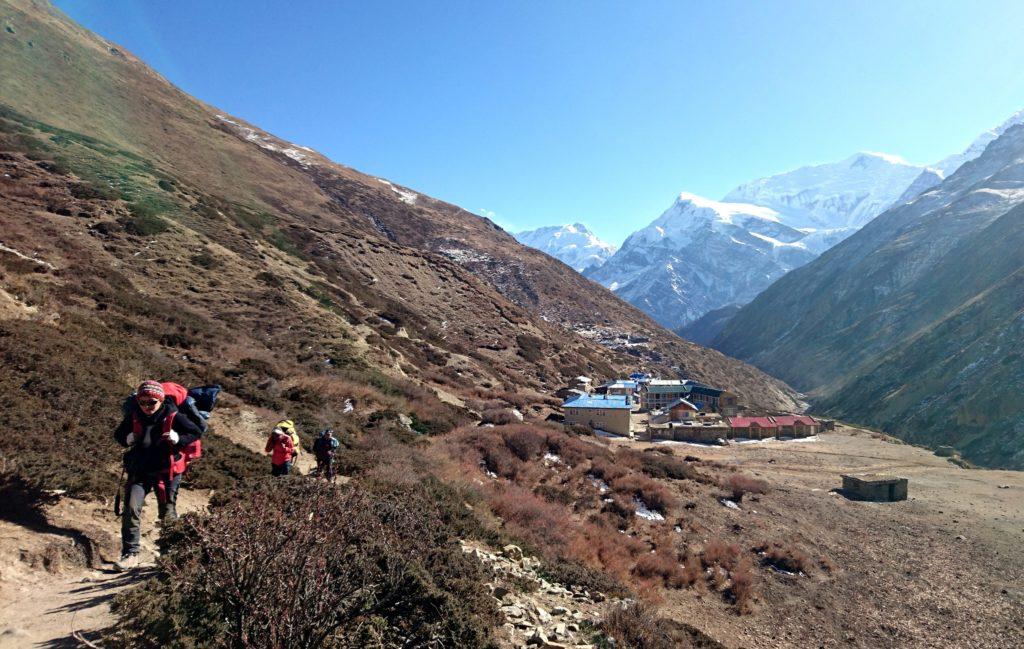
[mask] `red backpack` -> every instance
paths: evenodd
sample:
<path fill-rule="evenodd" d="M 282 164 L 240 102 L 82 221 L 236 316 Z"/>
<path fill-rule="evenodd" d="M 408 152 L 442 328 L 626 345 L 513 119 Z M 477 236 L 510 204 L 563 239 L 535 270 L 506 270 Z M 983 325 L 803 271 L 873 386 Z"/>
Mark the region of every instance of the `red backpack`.
<path fill-rule="evenodd" d="M 173 382 L 161 382 L 166 398 L 171 398 L 179 410 L 179 414 L 183 414 L 199 426 L 205 432 L 206 422 L 199 417 L 198 412 L 193 416 L 190 410 L 195 410 L 195 406 L 187 403 L 189 396 L 188 389 L 181 385 Z M 175 475 L 185 472 L 192 462 L 200 458 L 202 454 L 201 439 L 181 448 L 181 460 L 172 460 L 172 470 Z M 166 425 L 169 431 L 172 418 L 168 416 Z"/>

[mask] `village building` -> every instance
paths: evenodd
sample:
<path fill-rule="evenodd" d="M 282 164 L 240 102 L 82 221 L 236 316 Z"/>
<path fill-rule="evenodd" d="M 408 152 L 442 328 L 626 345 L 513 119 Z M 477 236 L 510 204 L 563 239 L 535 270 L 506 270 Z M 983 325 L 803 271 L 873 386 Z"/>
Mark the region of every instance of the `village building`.
<path fill-rule="evenodd" d="M 789 437 L 805 437 L 817 435 L 820 427 L 819 422 L 812 417 L 807 415 L 778 415 L 770 417 L 779 427 L 779 435 Z"/>
<path fill-rule="evenodd" d="M 643 410 L 651 411 L 663 409 L 678 399 L 687 397 L 686 382 L 681 380 L 670 380 L 652 379 L 640 385 L 640 405 Z"/>
<path fill-rule="evenodd" d="M 631 433 L 631 415 L 632 405 L 628 396 L 612 395 L 591 396 L 587 395 L 578 397 L 563 404 L 565 423 L 569 425 L 581 425 L 629 437 Z"/>
<path fill-rule="evenodd" d="M 684 421 L 673 421 L 658 425 L 649 426 L 647 435 L 648 439 L 657 440 L 668 440 L 685 442 L 716 443 L 730 439 L 732 430 L 726 422 L 719 418 L 708 418 L 706 419 L 692 419 Z"/>
<path fill-rule="evenodd" d="M 738 397 L 735 393 L 694 382 L 687 382 L 686 399 L 702 410 L 720 412 L 726 415 L 733 415 L 737 413 L 738 407 Z"/>
<path fill-rule="evenodd" d="M 626 396 L 632 401 L 637 393 L 638 386 L 637 382 L 630 380 L 615 380 L 609 382 L 602 386 L 604 393 L 609 395 Z"/>
<path fill-rule="evenodd" d="M 569 387 L 565 387 L 558 390 L 554 393 L 555 396 L 563 401 L 568 401 L 580 396 L 587 394 L 585 391 Z"/>
<path fill-rule="evenodd" d="M 738 410 L 738 396 L 734 393 L 690 380 L 673 380 L 651 379 L 644 382 L 638 382 L 639 401 L 642 409 L 650 411 L 664 409 L 681 398 L 695 406 L 698 410 L 708 412 L 719 412 L 726 415 L 735 415 Z"/>
<path fill-rule="evenodd" d="M 691 419 L 697 415 L 700 409 L 695 405 L 686 399 L 679 398 L 668 405 L 666 409 L 668 413 L 670 421 L 682 421 Z"/>
<path fill-rule="evenodd" d="M 853 499 L 880 502 L 892 502 L 906 500 L 908 496 L 908 478 L 875 474 L 843 474 L 842 478 L 843 482 L 843 491 L 846 496 Z"/>
<path fill-rule="evenodd" d="M 771 417 L 746 417 L 734 416 L 727 419 L 728 424 L 732 430 L 732 438 L 764 439 L 778 436 L 779 426 Z"/>
<path fill-rule="evenodd" d="M 593 388 L 593 382 L 589 377 L 583 376 L 578 376 L 570 381 L 570 388 L 576 389 L 588 393 L 592 392 Z"/>

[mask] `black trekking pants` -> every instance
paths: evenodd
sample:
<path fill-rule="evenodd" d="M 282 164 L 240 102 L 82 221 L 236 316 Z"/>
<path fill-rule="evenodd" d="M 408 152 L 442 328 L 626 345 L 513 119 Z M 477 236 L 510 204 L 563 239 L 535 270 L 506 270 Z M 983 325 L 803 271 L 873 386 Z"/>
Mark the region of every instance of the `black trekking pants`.
<path fill-rule="evenodd" d="M 125 493 L 125 504 L 122 516 L 122 554 L 137 554 L 140 550 L 142 512 L 146 495 L 157 488 L 159 478 L 155 476 L 131 476 L 126 486 Z M 176 499 L 182 475 L 178 474 L 166 486 L 166 497 L 164 502 L 158 501 L 158 516 L 160 521 L 172 521 L 177 519 L 176 506 Z"/>
<path fill-rule="evenodd" d="M 334 479 L 333 458 L 329 458 L 325 459 L 317 458 L 317 475 L 330 481 Z"/>

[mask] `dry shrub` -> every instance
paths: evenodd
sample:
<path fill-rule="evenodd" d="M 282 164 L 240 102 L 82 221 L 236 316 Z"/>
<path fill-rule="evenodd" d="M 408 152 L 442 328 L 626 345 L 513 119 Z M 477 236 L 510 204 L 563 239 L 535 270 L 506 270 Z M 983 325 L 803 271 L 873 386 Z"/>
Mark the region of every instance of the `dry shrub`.
<path fill-rule="evenodd" d="M 693 554 L 689 554 L 684 561 L 683 566 L 682 578 L 685 585 L 700 588 L 704 587 L 704 572 L 701 560 L 699 556 Z"/>
<path fill-rule="evenodd" d="M 551 503 L 523 488 L 513 484 L 501 485 L 489 500 L 492 511 L 503 519 L 506 527 L 513 534 L 539 550 L 547 556 L 557 556 L 559 548 L 569 544 L 567 511 L 555 504 Z"/>
<path fill-rule="evenodd" d="M 163 574 L 118 597 L 113 608 L 119 617 L 116 636 L 119 645 L 135 647 L 188 646 L 220 647 L 351 646 L 481 646 L 489 641 L 489 629 L 499 621 L 495 606 L 483 588 L 482 569 L 452 541 L 457 533 L 448 522 L 461 508 L 451 511 L 417 486 L 361 484 L 353 488 L 335 488 L 311 481 L 279 480 L 250 484 L 248 490 L 214 507 L 209 515 L 186 517 L 166 535 L 160 569 Z"/>
<path fill-rule="evenodd" d="M 707 480 L 697 470 L 688 463 L 681 460 L 672 455 L 658 452 L 645 452 L 639 454 L 641 461 L 640 470 L 650 477 L 663 479 L 668 478 L 679 480 Z"/>
<path fill-rule="evenodd" d="M 755 571 L 753 563 L 749 556 L 743 556 L 730 573 L 731 583 L 728 594 L 741 614 L 751 613 L 756 592 L 755 583 Z"/>
<path fill-rule="evenodd" d="M 670 625 L 666 624 L 666 620 L 660 617 L 655 607 L 644 602 L 636 602 L 624 607 L 616 606 L 605 616 L 600 625 L 601 630 L 607 637 L 615 640 L 615 646 L 624 649 L 675 649 L 693 647 L 689 642 L 681 643 L 679 638 L 670 632 Z"/>
<path fill-rule="evenodd" d="M 630 474 L 613 479 L 610 483 L 612 490 L 618 493 L 627 494 L 640 499 L 649 508 L 666 515 L 676 503 L 676 498 L 667 486 L 648 477 L 638 474 Z"/>
<path fill-rule="evenodd" d="M 720 566 L 728 570 L 733 567 L 741 551 L 740 545 L 734 543 L 730 544 L 720 539 L 716 538 L 710 540 L 705 546 L 702 553 L 702 558 L 705 569 L 715 566 Z"/>
<path fill-rule="evenodd" d="M 761 555 L 763 564 L 792 573 L 808 572 L 812 564 L 810 557 L 800 548 L 791 542 L 779 540 L 770 542 L 764 541 L 753 549 Z"/>
<path fill-rule="evenodd" d="M 643 578 L 656 578 L 666 587 L 678 589 L 687 585 L 687 579 L 683 567 L 674 555 L 663 550 L 646 554 L 640 557 L 633 568 L 633 574 Z"/>
<path fill-rule="evenodd" d="M 501 437 L 509 450 L 522 461 L 526 461 L 539 458 L 548 448 L 546 431 L 527 425 L 505 427 L 501 432 Z"/>
<path fill-rule="evenodd" d="M 603 480 L 609 484 L 616 479 L 625 476 L 629 471 L 625 468 L 611 461 L 610 459 L 598 458 L 593 461 L 591 469 L 591 473 L 596 477 Z"/>
<path fill-rule="evenodd" d="M 737 473 L 727 477 L 723 486 L 732 492 L 733 498 L 736 502 L 740 502 L 745 494 L 749 493 L 756 494 L 763 494 L 768 492 L 769 488 L 768 481 Z"/>
<path fill-rule="evenodd" d="M 627 529 L 633 521 L 636 512 L 636 508 L 631 497 L 628 497 L 621 494 L 612 494 L 610 498 L 606 501 L 602 509 L 602 513 L 610 515 L 613 519 L 615 527 L 621 530 Z"/>
<path fill-rule="evenodd" d="M 558 454 L 569 466 L 578 466 L 587 461 L 592 461 L 598 458 L 607 459 L 611 457 L 611 453 L 606 448 L 563 433 L 553 433 L 548 435 L 548 445 L 552 452 Z"/>
<path fill-rule="evenodd" d="M 482 411 L 481 416 L 481 422 L 485 424 L 506 425 L 514 423 L 517 419 L 510 410 L 502 408 L 494 408 Z"/>

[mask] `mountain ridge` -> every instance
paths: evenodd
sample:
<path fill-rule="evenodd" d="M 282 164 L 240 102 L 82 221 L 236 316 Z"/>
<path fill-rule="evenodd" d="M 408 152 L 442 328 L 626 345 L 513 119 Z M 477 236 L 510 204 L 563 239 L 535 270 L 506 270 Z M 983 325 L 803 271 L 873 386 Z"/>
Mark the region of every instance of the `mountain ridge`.
<path fill-rule="evenodd" d="M 1017 319 L 1024 299 L 1009 279 L 1019 275 L 1022 260 L 1012 224 L 1019 224 L 1019 206 L 1024 200 L 1024 127 L 1018 124 L 988 144 L 980 157 L 965 162 L 956 172 L 909 203 L 891 209 L 810 264 L 784 277 L 739 311 L 715 340 L 714 345 L 793 381 L 824 412 L 881 427 L 913 441 L 955 445 L 974 461 L 999 466 L 1024 466 L 1021 410 L 1007 407 L 1018 402 L 1016 387 L 1024 373 L 1024 364 L 1008 350 L 1021 343 Z M 946 390 L 933 376 L 942 376 L 953 391 Z M 963 376 L 972 376 L 972 386 L 960 385 Z M 999 368 L 978 375 L 977 367 Z M 784 313 L 800 313 L 799 318 L 781 318 Z"/>

